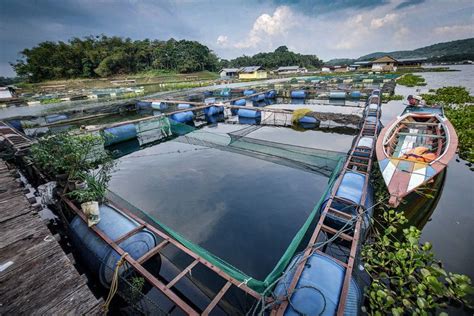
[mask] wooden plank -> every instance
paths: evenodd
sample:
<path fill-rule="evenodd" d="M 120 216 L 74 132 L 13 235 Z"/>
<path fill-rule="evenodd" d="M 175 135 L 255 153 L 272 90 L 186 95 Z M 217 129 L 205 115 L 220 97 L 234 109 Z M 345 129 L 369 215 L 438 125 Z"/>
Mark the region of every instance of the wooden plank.
<path fill-rule="evenodd" d="M 190 272 L 195 265 L 199 263 L 199 260 L 194 260 L 193 262 L 184 269 L 172 280 L 166 285 L 167 288 L 171 288 L 172 287 L 183 277 L 189 272 Z"/>
<path fill-rule="evenodd" d="M 232 284 L 231 282 L 227 282 L 223 287 L 213 299 L 203 312 L 202 315 L 209 315 L 209 314 L 214 308 L 222 298 L 225 294 Z"/>
<path fill-rule="evenodd" d="M 138 263 L 142 264 L 150 259 L 155 255 L 163 248 L 169 244 L 169 240 L 165 239 L 156 246 L 149 251 L 137 260 Z"/>

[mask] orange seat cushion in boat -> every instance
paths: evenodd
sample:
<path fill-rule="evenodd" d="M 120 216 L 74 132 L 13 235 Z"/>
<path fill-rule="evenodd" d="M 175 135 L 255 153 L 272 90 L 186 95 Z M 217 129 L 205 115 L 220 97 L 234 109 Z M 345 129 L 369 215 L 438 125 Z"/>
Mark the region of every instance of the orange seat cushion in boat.
<path fill-rule="evenodd" d="M 430 162 L 436 159 L 437 155 L 428 151 L 428 148 L 424 147 L 420 146 L 422 147 L 416 147 L 404 154 L 402 158 L 410 161 L 425 162 Z"/>

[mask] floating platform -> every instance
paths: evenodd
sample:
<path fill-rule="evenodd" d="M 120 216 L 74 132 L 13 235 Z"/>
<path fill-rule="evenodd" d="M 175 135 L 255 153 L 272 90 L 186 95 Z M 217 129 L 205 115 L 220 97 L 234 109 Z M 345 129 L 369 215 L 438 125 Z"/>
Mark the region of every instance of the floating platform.
<path fill-rule="evenodd" d="M 2 236 L 0 243 L 0 315 L 31 315 L 36 314 L 75 315 L 85 314 L 92 315 L 101 314 L 102 300 L 95 297 L 90 290 L 87 284 L 87 278 L 79 274 L 43 221 L 32 208 L 24 193 L 24 189 L 7 166 L 4 161 L 0 161 L 0 229 Z"/>

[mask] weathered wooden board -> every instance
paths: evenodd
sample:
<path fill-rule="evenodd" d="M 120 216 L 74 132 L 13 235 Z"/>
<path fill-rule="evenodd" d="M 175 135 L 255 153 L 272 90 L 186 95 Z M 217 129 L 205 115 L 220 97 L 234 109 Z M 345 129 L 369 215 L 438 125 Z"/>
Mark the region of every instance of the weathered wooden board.
<path fill-rule="evenodd" d="M 20 314 L 33 315 L 79 315 L 83 314 L 94 315 L 100 313 L 103 302 L 95 297 L 87 286 L 87 279 L 79 274 L 56 240 L 46 226 L 45 222 L 32 210 L 20 184 L 4 162 L 0 160 L 0 229 L 1 233 L 0 244 L 0 315 L 16 315 Z"/>

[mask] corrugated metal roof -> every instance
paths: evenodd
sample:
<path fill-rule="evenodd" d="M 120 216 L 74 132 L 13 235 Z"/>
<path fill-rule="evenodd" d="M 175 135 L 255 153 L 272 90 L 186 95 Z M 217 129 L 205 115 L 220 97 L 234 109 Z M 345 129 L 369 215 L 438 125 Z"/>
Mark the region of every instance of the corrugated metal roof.
<path fill-rule="evenodd" d="M 301 68 L 298 66 L 282 66 L 284 67 L 280 67 L 276 70 L 278 71 L 293 70 L 297 70 Z"/>
<path fill-rule="evenodd" d="M 256 71 L 260 69 L 262 67 L 260 66 L 246 66 L 248 67 L 244 67 L 240 68 L 240 72 L 249 73 L 255 72 Z"/>
<path fill-rule="evenodd" d="M 238 72 L 239 70 L 239 68 L 224 68 L 220 71 L 223 72 L 221 71 L 230 72 Z"/>
<path fill-rule="evenodd" d="M 356 61 L 358 62 L 354 62 L 354 64 L 359 65 L 367 65 L 371 63 L 371 61 Z"/>

